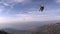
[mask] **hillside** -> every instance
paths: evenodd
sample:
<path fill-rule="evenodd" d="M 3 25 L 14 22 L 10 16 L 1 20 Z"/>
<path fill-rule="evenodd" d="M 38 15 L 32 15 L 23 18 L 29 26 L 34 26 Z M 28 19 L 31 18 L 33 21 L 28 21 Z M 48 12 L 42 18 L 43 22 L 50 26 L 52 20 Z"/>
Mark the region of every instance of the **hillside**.
<path fill-rule="evenodd" d="M 10 34 L 29 34 L 31 32 L 28 30 L 19 30 L 8 28 L 4 29 L 3 30 L 9 33 Z"/>
<path fill-rule="evenodd" d="M 38 28 L 37 28 L 38 30 L 37 30 L 35 32 L 33 31 L 32 34 L 60 34 L 60 23 L 56 23 L 56 24 L 48 24 L 48 25 L 45 25 Z M 33 32 L 34 32 L 34 33 Z"/>
<path fill-rule="evenodd" d="M 60 34 L 60 23 L 52 23 L 50 24 L 46 24 L 42 26 L 35 28 L 31 30 L 20 30 L 12 29 L 6 28 L 8 29 L 2 29 L 5 31 L 9 33 L 10 34 Z"/>

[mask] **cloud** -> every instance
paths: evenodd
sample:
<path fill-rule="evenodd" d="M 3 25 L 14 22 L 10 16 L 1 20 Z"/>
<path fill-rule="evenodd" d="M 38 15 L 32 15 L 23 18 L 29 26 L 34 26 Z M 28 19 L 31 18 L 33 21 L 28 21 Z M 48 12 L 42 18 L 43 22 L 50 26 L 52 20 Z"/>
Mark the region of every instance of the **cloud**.
<path fill-rule="evenodd" d="M 15 11 L 14 12 L 12 10 L 7 11 L 9 9 L 3 8 L 4 6 L 2 6 L 2 8 L 0 7 L 1 9 L 0 9 L 0 13 L 1 11 L 7 11 L 7 12 L 5 12 L 6 13 L 6 15 L 4 14 L 5 16 L 4 17 L 0 17 L 0 23 L 4 23 L 5 22 L 5 23 L 12 23 L 12 22 L 48 21 L 48 20 L 60 20 L 59 18 L 60 18 L 60 16 L 59 17 L 56 17 L 56 13 L 58 13 L 60 11 L 60 9 L 57 10 L 47 10 L 47 12 L 44 10 L 44 12 L 41 13 L 41 12 L 38 11 L 39 9 L 38 8 L 35 8 L 33 7 L 33 8 L 31 8 L 30 9 L 28 8 L 26 6 L 27 10 L 26 11 L 27 11 L 27 13 L 24 13 L 22 10 L 23 13 L 22 13 L 19 11 L 19 12 L 17 11 L 15 12 Z M 25 3 L 25 2 L 28 2 L 28 0 L 2 0 L 2 2 L 1 3 L 6 6 L 11 6 L 10 4 L 12 4 L 13 7 L 16 3 Z M 11 14 L 12 16 L 9 15 L 10 13 L 14 13 L 14 15 L 13 14 Z M 20 14 L 15 14 L 15 13 L 18 12 L 19 13 L 20 12 Z M 6 16 L 6 15 L 9 15 L 9 16 Z M 15 16 L 15 17 L 12 17 L 12 16 Z M 6 17 L 5 17 L 6 16 Z"/>
<path fill-rule="evenodd" d="M 0 14 L 5 10 L 4 6 L 0 6 Z"/>
<path fill-rule="evenodd" d="M 0 23 L 16 23 L 17 21 L 17 23 L 21 22 L 19 23 L 23 22 L 27 22 L 38 21 L 44 21 L 55 20 L 60 20 L 59 17 L 60 19 L 60 16 L 57 17 L 57 16 L 52 17 L 48 16 L 37 15 L 35 16 L 36 15 L 24 14 L 18 14 L 14 16 L 18 16 L 16 18 L 14 17 L 0 17 Z"/>
<path fill-rule="evenodd" d="M 20 3 L 24 3 L 29 1 L 27 0 L 3 0 L 1 1 L 7 3 L 11 4 Z"/>
<path fill-rule="evenodd" d="M 54 0 L 55 2 L 60 3 L 60 0 Z"/>
<path fill-rule="evenodd" d="M 0 3 L 1 4 L 4 6 L 10 6 L 8 7 L 13 8 L 13 6 L 14 6 L 19 3 L 23 5 L 30 2 L 30 0 L 1 0 Z"/>
<path fill-rule="evenodd" d="M 0 9 L 0 14 L 3 10 L 4 9 Z"/>

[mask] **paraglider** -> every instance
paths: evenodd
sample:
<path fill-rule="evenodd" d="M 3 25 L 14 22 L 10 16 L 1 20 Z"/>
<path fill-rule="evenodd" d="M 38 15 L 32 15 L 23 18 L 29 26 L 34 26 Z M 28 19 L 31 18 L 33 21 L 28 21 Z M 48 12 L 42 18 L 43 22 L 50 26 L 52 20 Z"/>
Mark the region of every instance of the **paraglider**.
<path fill-rule="evenodd" d="M 43 4 L 42 6 L 41 4 L 39 11 L 43 12 L 44 8 Z"/>

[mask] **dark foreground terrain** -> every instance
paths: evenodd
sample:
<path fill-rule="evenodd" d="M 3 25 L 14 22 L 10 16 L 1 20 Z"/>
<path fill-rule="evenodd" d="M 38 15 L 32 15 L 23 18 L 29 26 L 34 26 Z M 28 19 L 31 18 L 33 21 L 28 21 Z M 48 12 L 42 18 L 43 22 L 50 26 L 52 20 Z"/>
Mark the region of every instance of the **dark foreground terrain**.
<path fill-rule="evenodd" d="M 10 34 L 4 31 L 0 31 L 0 34 Z"/>
<path fill-rule="evenodd" d="M 1 32 L 0 30 L 0 34 L 8 34 L 9 33 L 9 34 L 60 34 L 60 23 L 55 23 L 54 25 L 52 22 L 51 24 L 43 25 L 43 26 L 38 27 L 36 29 L 32 29 L 32 30 L 14 30 L 14 29 L 4 29 L 4 31 Z M 6 32 L 3 32 L 6 31 Z M 7 32 L 9 32 L 7 33 Z"/>

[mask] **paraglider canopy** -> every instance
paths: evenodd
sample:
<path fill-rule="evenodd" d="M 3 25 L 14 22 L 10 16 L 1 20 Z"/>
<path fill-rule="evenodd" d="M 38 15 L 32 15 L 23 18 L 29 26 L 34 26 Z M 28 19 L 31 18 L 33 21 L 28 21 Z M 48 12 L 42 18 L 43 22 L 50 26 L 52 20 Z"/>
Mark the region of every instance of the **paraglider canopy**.
<path fill-rule="evenodd" d="M 39 11 L 43 12 L 44 8 L 43 4 L 42 6 L 41 4 L 40 7 Z"/>

